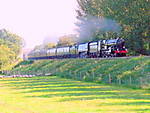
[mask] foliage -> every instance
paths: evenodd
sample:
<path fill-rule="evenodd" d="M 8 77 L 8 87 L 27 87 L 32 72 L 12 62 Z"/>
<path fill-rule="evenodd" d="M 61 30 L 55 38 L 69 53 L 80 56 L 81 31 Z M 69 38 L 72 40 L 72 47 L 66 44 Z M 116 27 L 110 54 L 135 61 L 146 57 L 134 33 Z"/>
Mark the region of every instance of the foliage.
<path fill-rule="evenodd" d="M 66 46 L 75 45 L 73 44 L 77 43 L 77 39 L 76 35 L 66 35 L 61 37 L 60 37 L 56 45 L 56 43 L 51 43 L 53 42 L 46 43 L 39 45 L 35 46 L 33 51 L 38 50 L 46 50 L 50 48 L 53 48 Z"/>
<path fill-rule="evenodd" d="M 22 39 L 18 36 L 9 32 L 4 29 L 5 30 L 0 30 L 0 71 L 3 70 L 5 70 L 9 68 L 12 63 L 16 62 L 16 58 L 17 60 L 20 53 L 21 49 L 23 45 L 23 43 Z"/>
<path fill-rule="evenodd" d="M 149 17 L 150 19 L 150 11 L 149 13 L 150 1 L 148 0 L 104 0 L 78 0 L 78 3 L 80 8 L 78 11 L 78 18 L 82 17 L 87 18 L 88 15 L 91 15 L 100 18 L 100 17 L 114 20 L 120 24 L 122 28 L 121 32 L 118 35 L 123 38 L 126 39 L 128 48 L 133 52 L 131 53 L 140 54 L 150 54 L 150 30 L 149 24 L 150 22 Z M 103 33 L 99 32 L 98 34 L 102 35 L 106 33 Z M 96 37 L 98 36 L 93 34 L 93 37 L 98 38 Z M 112 39 L 112 35 L 110 33 L 109 35 Z"/>
<path fill-rule="evenodd" d="M 56 47 L 56 43 L 48 43 L 46 44 L 36 45 L 33 50 L 33 51 L 37 51 L 40 50 L 40 51 L 49 49 L 50 48 L 55 48 Z"/>
<path fill-rule="evenodd" d="M 11 50 L 11 49 L 4 45 L 0 45 L 0 51 L 1 49 L 0 53 L 0 57 L 1 55 L 0 60 L 0 69 L 4 69 L 2 68 L 6 66 L 10 63 L 12 62 L 10 61 L 13 61 L 15 57 L 15 53 L 12 51 Z"/>
<path fill-rule="evenodd" d="M 56 43 L 49 43 L 45 45 L 44 46 L 45 49 L 51 48 L 55 48 L 56 47 Z"/>
<path fill-rule="evenodd" d="M 57 44 L 58 48 L 60 46 L 67 46 L 74 45 L 77 41 L 76 40 L 76 36 L 74 35 L 67 35 L 60 37 L 58 42 Z"/>
<path fill-rule="evenodd" d="M 16 63 L 18 64 L 13 67 L 16 68 L 20 66 L 25 66 L 33 63 L 35 61 L 31 61 L 27 60 L 28 61 L 23 61 Z"/>

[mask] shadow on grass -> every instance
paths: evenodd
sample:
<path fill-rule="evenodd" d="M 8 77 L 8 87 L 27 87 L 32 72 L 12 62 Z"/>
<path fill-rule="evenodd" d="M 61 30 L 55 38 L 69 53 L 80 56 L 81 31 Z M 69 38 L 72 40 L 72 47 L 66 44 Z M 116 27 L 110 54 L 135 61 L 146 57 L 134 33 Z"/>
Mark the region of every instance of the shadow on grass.
<path fill-rule="evenodd" d="M 69 80 L 55 77 L 35 77 L 31 78 L 16 78 L 8 80 L 0 80 L 10 87 L 21 90 L 21 92 L 20 93 L 28 94 L 32 94 L 32 96 L 31 95 L 25 96 L 28 98 L 34 98 L 32 97 L 38 98 L 45 98 L 60 97 L 64 97 L 59 99 L 59 102 L 71 101 L 82 100 L 86 100 L 105 99 L 118 99 L 131 100 L 135 100 L 135 102 L 124 102 L 112 103 L 114 102 L 106 103 L 102 104 L 105 105 L 150 105 L 150 91 L 148 90 L 142 90 L 136 89 L 134 90 L 129 88 L 112 86 L 99 84 L 91 83 L 87 83 L 73 80 Z M 22 92 L 23 89 L 28 89 L 24 91 L 23 90 Z M 146 110 L 150 110 L 150 109 L 146 109 Z"/>
<path fill-rule="evenodd" d="M 149 106 L 150 104 L 150 91 L 148 90 L 131 89 L 129 88 L 112 86 L 100 84 L 83 82 L 55 77 L 55 76 L 49 77 L 51 76 L 46 76 L 44 77 L 22 78 L 15 78 L 0 80 L 2 83 L 11 88 L 15 89 L 17 93 L 24 94 L 25 98 L 54 98 L 58 98 L 54 101 L 59 102 L 82 101 L 90 100 L 94 100 L 98 99 L 98 101 L 103 101 L 104 99 L 104 102 L 100 102 L 97 106 L 111 106 L 109 107 L 118 106 L 130 106 L 134 107 L 130 109 L 122 108 L 122 110 L 133 112 L 131 111 L 143 113 L 147 112 L 148 113 L 150 111 L 150 107 L 146 108 L 142 107 L 138 108 L 139 107 L 133 108 L 136 106 Z M 99 112 L 104 112 L 102 111 L 101 111 Z M 117 100 L 116 102 L 114 101 Z M 119 100 L 124 100 L 122 101 Z"/>

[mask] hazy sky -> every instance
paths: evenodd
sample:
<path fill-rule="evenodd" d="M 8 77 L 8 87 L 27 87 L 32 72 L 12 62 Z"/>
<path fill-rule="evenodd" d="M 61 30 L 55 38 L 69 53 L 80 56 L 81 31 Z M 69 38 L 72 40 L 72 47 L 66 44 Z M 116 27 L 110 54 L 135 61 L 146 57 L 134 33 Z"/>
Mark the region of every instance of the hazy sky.
<path fill-rule="evenodd" d="M 68 34 L 74 33 L 75 26 L 74 24 L 76 21 L 76 14 L 75 9 L 77 9 L 77 5 L 76 0 L 0 0 L 0 29 L 4 28 L 23 37 L 26 42 L 26 47 L 29 48 L 34 46 L 43 42 L 44 38 L 46 38 L 51 37 L 51 41 L 55 42 L 57 40 L 56 37 Z"/>

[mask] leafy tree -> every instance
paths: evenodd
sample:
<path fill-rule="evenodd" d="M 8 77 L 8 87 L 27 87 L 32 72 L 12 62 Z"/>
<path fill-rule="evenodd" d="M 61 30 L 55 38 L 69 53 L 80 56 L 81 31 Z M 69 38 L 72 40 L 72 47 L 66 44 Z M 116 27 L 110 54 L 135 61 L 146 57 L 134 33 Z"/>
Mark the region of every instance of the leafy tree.
<path fill-rule="evenodd" d="M 118 35 L 126 39 L 128 47 L 131 51 L 139 54 L 150 54 L 150 33 L 149 35 L 150 28 L 149 23 L 150 25 L 150 10 L 149 12 L 150 5 L 150 1 L 148 0 L 105 0 L 78 0 L 78 1 L 80 8 L 78 11 L 78 19 L 79 17 L 83 17 L 86 18 L 88 14 L 89 15 L 100 17 L 102 17 L 114 20 L 120 24 L 122 28 L 121 32 Z"/>
<path fill-rule="evenodd" d="M 2 30 L 0 30 L 0 71 L 7 69 L 6 66 L 7 68 L 9 64 L 10 65 L 17 60 L 18 57 L 20 53 L 21 49 L 23 45 L 23 42 L 21 38 L 15 34 L 13 34 L 9 32 L 4 29 Z"/>
<path fill-rule="evenodd" d="M 56 43 L 49 43 L 45 45 L 44 46 L 45 49 L 51 48 L 55 48 L 56 47 Z"/>
<path fill-rule="evenodd" d="M 77 41 L 77 37 L 74 35 L 67 35 L 60 37 L 57 44 L 58 48 L 60 46 L 67 46 L 74 45 Z"/>
<path fill-rule="evenodd" d="M 0 69 L 4 69 L 3 68 L 11 63 L 12 63 L 12 62 L 15 58 L 15 54 L 12 50 L 11 52 L 11 49 L 4 45 L 0 45 L 0 51 L 1 49 L 0 53 L 0 57 L 1 55 L 0 60 Z"/>

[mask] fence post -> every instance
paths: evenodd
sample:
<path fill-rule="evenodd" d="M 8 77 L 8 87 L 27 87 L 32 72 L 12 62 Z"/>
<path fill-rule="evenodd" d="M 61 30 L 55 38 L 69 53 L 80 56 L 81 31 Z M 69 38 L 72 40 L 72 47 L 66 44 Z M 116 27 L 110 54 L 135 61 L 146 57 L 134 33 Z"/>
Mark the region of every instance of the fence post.
<path fill-rule="evenodd" d="M 132 77 L 130 75 L 129 82 L 130 86 L 132 83 Z"/>
<path fill-rule="evenodd" d="M 102 79 L 102 74 L 99 74 L 100 79 L 99 79 L 101 83 Z"/>
<path fill-rule="evenodd" d="M 92 78 L 93 82 L 95 78 L 95 74 L 93 70 L 92 72 Z"/>
<path fill-rule="evenodd" d="M 112 82 L 112 79 L 110 74 L 108 75 L 109 77 L 109 84 L 113 83 Z"/>

